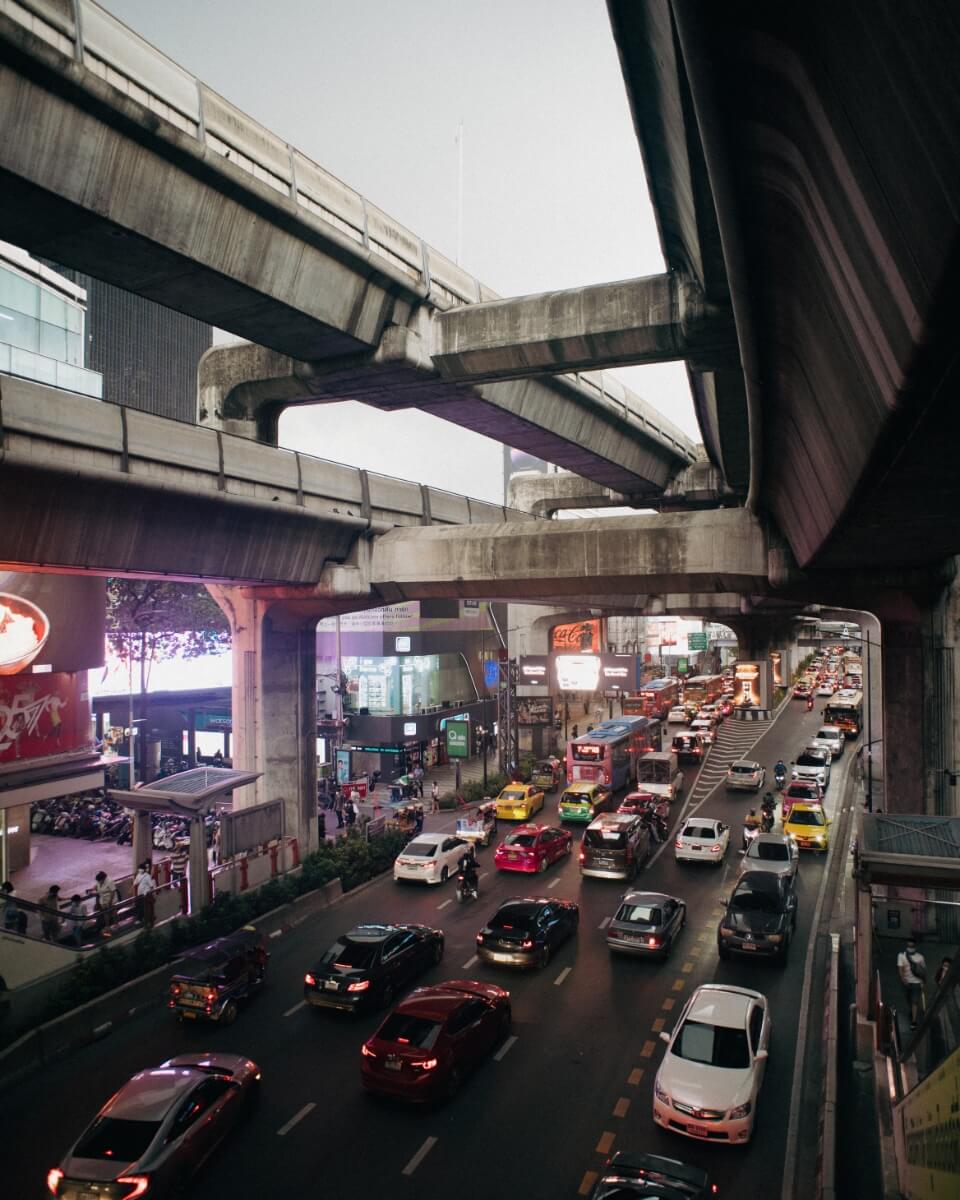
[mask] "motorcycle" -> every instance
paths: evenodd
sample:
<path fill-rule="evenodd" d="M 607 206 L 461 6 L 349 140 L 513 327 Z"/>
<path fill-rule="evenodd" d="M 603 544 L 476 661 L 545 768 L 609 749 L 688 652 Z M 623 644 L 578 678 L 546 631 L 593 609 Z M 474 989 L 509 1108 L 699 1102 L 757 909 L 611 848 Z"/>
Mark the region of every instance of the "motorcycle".
<path fill-rule="evenodd" d="M 457 903 L 461 903 L 465 900 L 470 899 L 477 900 L 479 897 L 479 892 L 478 879 L 475 875 L 468 879 L 466 873 L 462 871 L 458 873 L 457 881 L 456 894 Z"/>
<path fill-rule="evenodd" d="M 786 769 L 784 766 L 783 768 L 775 769 L 775 782 L 776 790 L 782 791 L 785 786 L 786 780 Z"/>
<path fill-rule="evenodd" d="M 748 850 L 750 845 L 756 838 L 759 834 L 761 830 L 759 825 L 755 826 L 744 824 L 743 829 L 743 849 L 745 853 Z"/>

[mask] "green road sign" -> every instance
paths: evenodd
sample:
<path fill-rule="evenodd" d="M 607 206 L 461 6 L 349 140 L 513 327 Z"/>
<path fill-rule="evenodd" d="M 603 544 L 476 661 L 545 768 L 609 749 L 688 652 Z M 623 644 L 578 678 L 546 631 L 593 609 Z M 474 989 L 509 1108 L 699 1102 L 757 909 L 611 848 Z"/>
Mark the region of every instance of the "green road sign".
<path fill-rule="evenodd" d="M 693 632 L 688 634 L 688 647 L 691 652 L 698 651 L 705 651 L 707 648 L 707 636 L 705 632 Z"/>
<path fill-rule="evenodd" d="M 685 657 L 678 660 L 678 674 L 684 675 L 689 671 L 688 661 Z"/>

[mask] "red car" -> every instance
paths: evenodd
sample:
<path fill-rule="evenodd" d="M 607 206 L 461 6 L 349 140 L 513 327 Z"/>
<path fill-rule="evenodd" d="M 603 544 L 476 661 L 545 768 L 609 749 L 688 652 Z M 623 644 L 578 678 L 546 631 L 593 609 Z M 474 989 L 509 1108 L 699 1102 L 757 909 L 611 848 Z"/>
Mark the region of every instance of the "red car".
<path fill-rule="evenodd" d="M 572 834 L 567 830 L 546 826 L 526 824 L 518 827 L 509 834 L 496 850 L 494 860 L 497 869 L 505 871 L 544 872 L 550 864 L 571 853 L 572 845 Z"/>
<path fill-rule="evenodd" d="M 625 795 L 617 811 L 626 814 L 634 814 L 649 810 L 654 811 L 665 817 L 669 814 L 669 802 L 663 798 L 642 790 L 638 790 Z"/>
<path fill-rule="evenodd" d="M 453 1097 L 465 1077 L 509 1033 L 512 1016 L 509 992 L 494 985 L 468 980 L 453 980 L 440 985 L 416 989 L 390 1013 L 373 1036 L 361 1046 L 361 1081 L 365 1090 L 400 1099 L 421 1103 Z"/>

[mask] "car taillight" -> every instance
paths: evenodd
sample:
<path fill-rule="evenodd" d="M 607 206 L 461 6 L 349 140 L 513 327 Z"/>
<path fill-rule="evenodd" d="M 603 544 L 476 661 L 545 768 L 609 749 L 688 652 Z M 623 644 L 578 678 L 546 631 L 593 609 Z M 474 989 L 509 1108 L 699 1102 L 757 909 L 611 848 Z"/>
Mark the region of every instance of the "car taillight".
<path fill-rule="evenodd" d="M 711 852 L 715 853 L 719 853 L 722 849 L 722 845 L 718 842 L 711 847 Z"/>
<path fill-rule="evenodd" d="M 205 1000 L 209 1003 L 212 1003 L 217 997 L 217 992 L 215 988 L 209 987 L 204 989 L 203 995 Z"/>
<path fill-rule="evenodd" d="M 582 849 L 579 853 L 579 860 L 581 863 L 585 861 L 585 853 Z"/>
<path fill-rule="evenodd" d="M 650 936 L 647 940 L 647 945 L 654 948 L 660 945 L 660 941 L 656 936 Z"/>
<path fill-rule="evenodd" d="M 173 983 L 170 990 L 172 996 L 177 997 L 181 994 L 182 990 L 182 986 L 178 983 Z"/>
<path fill-rule="evenodd" d="M 48 1171 L 47 1178 L 47 1186 L 52 1195 L 57 1196 L 59 1185 L 63 1178 L 63 1171 L 58 1168 L 53 1168 Z"/>
<path fill-rule="evenodd" d="M 524 950 L 529 950 L 533 948 L 534 944 L 533 939 L 524 939 L 521 944 L 521 948 Z"/>
<path fill-rule="evenodd" d="M 679 849 L 683 848 L 683 843 L 682 839 L 678 838 L 675 843 L 675 849 Z"/>
<path fill-rule="evenodd" d="M 476 936 L 476 941 L 478 944 L 482 944 L 484 936 L 482 932 L 478 932 Z"/>
<path fill-rule="evenodd" d="M 411 1068 L 424 1071 L 428 1071 L 437 1067 L 438 1063 L 437 1057 L 424 1060 L 413 1060 L 409 1064 Z"/>
<path fill-rule="evenodd" d="M 122 1176 L 117 1178 L 117 1183 L 127 1185 L 131 1185 L 131 1190 L 122 1196 L 121 1200 L 133 1200 L 145 1194 L 149 1186 L 149 1177 L 144 1175 L 133 1175 L 129 1176 Z"/>
<path fill-rule="evenodd" d="M 354 993 L 365 991 L 370 987 L 370 980 L 364 980 L 350 983 L 346 991 Z"/>
<path fill-rule="evenodd" d="M 314 976 L 310 973 L 306 973 L 304 979 L 305 985 L 313 987 L 317 986 L 316 985 L 316 980 Z"/>
<path fill-rule="evenodd" d="M 608 938 L 619 938 L 623 936 L 622 932 L 619 930 L 613 929 L 609 929 L 607 934 Z"/>
<path fill-rule="evenodd" d="M 377 1057 L 376 1053 L 369 1048 L 366 1044 L 363 1044 L 361 1048 L 362 1056 L 366 1057 L 375 1058 Z"/>

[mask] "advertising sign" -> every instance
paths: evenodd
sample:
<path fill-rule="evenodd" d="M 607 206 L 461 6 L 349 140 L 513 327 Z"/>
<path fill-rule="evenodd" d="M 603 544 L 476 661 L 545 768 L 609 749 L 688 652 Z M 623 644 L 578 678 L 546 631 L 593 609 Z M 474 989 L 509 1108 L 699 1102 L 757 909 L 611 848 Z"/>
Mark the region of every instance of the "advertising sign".
<path fill-rule="evenodd" d="M 772 668 L 773 680 L 775 686 L 783 686 L 782 669 L 782 656 L 780 651 L 771 651 L 770 656 L 769 655 Z"/>
<path fill-rule="evenodd" d="M 469 754 L 469 724 L 465 721 L 447 720 L 445 729 L 447 753 L 448 758 L 467 758 Z"/>
<path fill-rule="evenodd" d="M 28 672 L 71 672 L 102 666 L 104 661 L 105 601 L 105 579 L 94 577 L 0 571 L 0 676 Z"/>
<path fill-rule="evenodd" d="M 636 657 L 632 655 L 608 655 L 602 655 L 601 676 L 605 688 L 626 691 L 633 689 L 637 682 Z"/>
<path fill-rule="evenodd" d="M 0 764 L 6 765 L 28 759 L 39 758 L 82 750 L 91 746 L 90 703 L 85 674 L 59 673 L 37 675 L 29 674 L 0 678 Z"/>
<path fill-rule="evenodd" d="M 483 664 L 483 677 L 484 683 L 487 688 L 492 688 L 497 686 L 499 682 L 499 665 L 497 661 L 490 659 L 486 659 Z"/>
<path fill-rule="evenodd" d="M 733 701 L 734 707 L 753 708 L 770 708 L 770 685 L 771 665 L 768 660 L 761 662 L 740 662 L 736 664 L 734 683 L 735 687 Z"/>
<path fill-rule="evenodd" d="M 547 726 L 552 725 L 554 721 L 553 702 L 551 697 L 517 697 L 515 704 L 518 724 L 526 726 Z"/>
<path fill-rule="evenodd" d="M 336 750 L 336 779 L 338 783 L 343 784 L 347 783 L 351 777 L 351 750 L 341 748 Z"/>
<path fill-rule="evenodd" d="M 601 619 L 597 618 L 553 627 L 551 634 L 551 649 L 558 652 L 573 654 L 599 654 L 602 647 Z"/>
<path fill-rule="evenodd" d="M 561 691 L 579 691 L 592 692 L 597 690 L 600 678 L 601 662 L 599 655 L 580 655 L 556 654 L 555 662 L 556 688 Z"/>
<path fill-rule="evenodd" d="M 519 657 L 519 683 L 522 685 L 549 686 L 550 682 L 549 667 L 549 655 L 529 655 Z"/>

